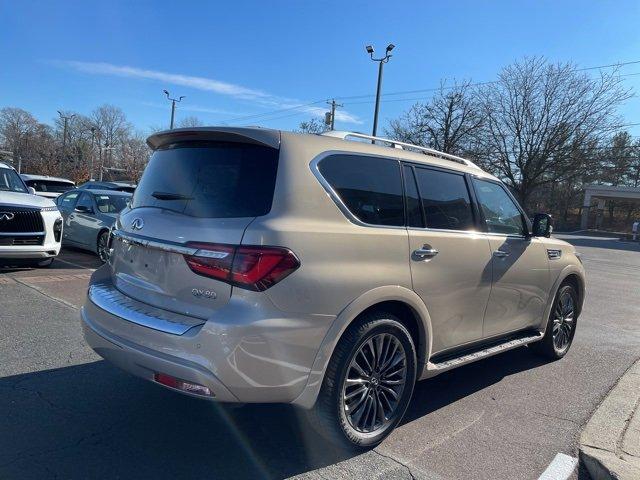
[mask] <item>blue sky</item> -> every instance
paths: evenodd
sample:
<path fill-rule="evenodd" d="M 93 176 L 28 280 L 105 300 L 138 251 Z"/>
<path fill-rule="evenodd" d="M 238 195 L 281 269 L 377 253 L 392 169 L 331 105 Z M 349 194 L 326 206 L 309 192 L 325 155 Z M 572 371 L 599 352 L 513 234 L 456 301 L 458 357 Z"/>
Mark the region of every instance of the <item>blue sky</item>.
<path fill-rule="evenodd" d="M 396 44 L 392 60 L 385 68 L 381 114 L 382 127 L 428 93 L 396 95 L 390 93 L 437 87 L 441 79 L 485 81 L 494 79 L 502 66 L 524 56 L 543 55 L 553 61 L 570 61 L 585 67 L 640 60 L 640 1 L 601 2 L 575 1 L 412 2 L 346 1 L 172 1 L 28 1 L 0 0 L 0 106 L 17 106 L 30 111 L 43 122 L 51 122 L 59 109 L 88 113 L 103 102 L 120 106 L 141 131 L 168 124 L 169 106 L 161 91 L 166 88 L 176 95 L 187 95 L 178 109 L 178 117 L 195 115 L 207 124 L 251 124 L 290 129 L 326 109 L 323 99 L 367 95 L 371 97 L 345 99 L 335 128 L 362 131 L 370 131 L 377 68 L 365 53 L 364 46 L 371 43 L 381 52 L 389 42 Z M 631 98 L 621 111 L 626 123 L 640 123 L 640 97 Z M 640 94 L 640 75 L 624 77 L 626 84 Z M 624 74 L 640 73 L 640 63 L 622 68 Z M 629 129 L 640 137 L 640 125 Z"/>

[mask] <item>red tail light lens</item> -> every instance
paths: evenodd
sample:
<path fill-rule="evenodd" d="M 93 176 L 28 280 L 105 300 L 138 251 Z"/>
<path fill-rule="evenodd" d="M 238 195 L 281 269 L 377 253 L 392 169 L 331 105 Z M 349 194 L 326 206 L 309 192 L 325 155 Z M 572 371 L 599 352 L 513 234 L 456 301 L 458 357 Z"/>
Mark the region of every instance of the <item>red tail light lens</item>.
<path fill-rule="evenodd" d="M 197 243 L 190 243 L 186 246 L 199 249 L 192 255 L 183 256 L 191 270 L 198 274 L 223 281 L 230 284 L 254 291 L 263 291 L 280 281 L 298 268 L 301 264 L 295 254 L 288 249 L 281 247 L 259 246 L 235 246 L 219 244 Z"/>

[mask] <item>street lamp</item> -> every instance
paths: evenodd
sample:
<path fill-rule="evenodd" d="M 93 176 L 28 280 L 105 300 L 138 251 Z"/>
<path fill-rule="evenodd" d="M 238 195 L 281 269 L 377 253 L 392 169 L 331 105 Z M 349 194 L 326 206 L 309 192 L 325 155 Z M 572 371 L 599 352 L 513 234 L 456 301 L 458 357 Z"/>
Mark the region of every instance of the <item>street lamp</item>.
<path fill-rule="evenodd" d="M 366 51 L 370 56 L 372 60 L 379 63 L 376 97 L 374 116 L 372 136 L 376 136 L 377 130 L 378 119 L 380 98 L 381 94 L 381 90 L 383 71 L 383 65 L 388 62 L 392 55 L 389 53 L 395 48 L 395 44 L 390 44 L 386 47 L 385 56 L 380 58 L 374 58 L 374 50 L 373 46 L 369 45 L 366 46 Z"/>
<path fill-rule="evenodd" d="M 76 114 L 73 114 L 69 116 L 64 115 L 60 110 L 57 111 L 61 119 L 63 119 L 64 124 L 63 129 L 63 144 L 62 148 L 63 152 L 63 156 L 67 155 L 66 154 L 66 147 L 67 129 L 68 121 L 74 118 Z"/>
<path fill-rule="evenodd" d="M 170 94 L 167 89 L 163 90 L 168 100 L 172 102 L 171 114 L 170 129 L 174 129 L 174 124 L 175 110 L 176 102 L 180 103 L 184 97 L 185 99 L 185 96 L 181 96 L 177 99 L 173 98 L 170 98 Z"/>

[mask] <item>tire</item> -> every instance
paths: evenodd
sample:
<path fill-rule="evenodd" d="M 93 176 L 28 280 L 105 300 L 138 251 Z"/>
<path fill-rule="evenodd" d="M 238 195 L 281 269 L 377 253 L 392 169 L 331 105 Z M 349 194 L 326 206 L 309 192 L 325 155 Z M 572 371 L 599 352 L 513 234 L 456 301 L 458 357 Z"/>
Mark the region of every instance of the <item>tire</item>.
<path fill-rule="evenodd" d="M 54 258 L 53 257 L 42 260 L 36 260 L 32 262 L 32 265 L 37 268 L 47 268 L 51 266 L 54 260 Z"/>
<path fill-rule="evenodd" d="M 106 263 L 108 260 L 108 245 L 109 233 L 106 229 L 98 235 L 97 239 L 96 248 L 96 252 L 99 258 L 102 263 Z"/>
<path fill-rule="evenodd" d="M 372 448 L 380 443 L 401 421 L 409 404 L 416 379 L 416 350 L 410 334 L 397 317 L 391 314 L 380 311 L 365 315 L 348 328 L 338 343 L 327 368 L 319 396 L 313 408 L 309 413 L 311 423 L 320 434 L 337 445 L 350 449 Z M 376 364 L 375 368 L 368 369 L 367 359 Z M 363 376 L 357 371 L 361 364 L 360 372 L 370 374 Z M 346 381 L 348 375 L 350 380 L 347 386 Z M 387 390 L 393 390 L 393 395 Z"/>
<path fill-rule="evenodd" d="M 533 351 L 552 360 L 562 359 L 570 349 L 575 334 L 578 317 L 578 294 L 572 284 L 564 283 L 559 288 L 552 307 L 543 339 L 531 345 Z"/>

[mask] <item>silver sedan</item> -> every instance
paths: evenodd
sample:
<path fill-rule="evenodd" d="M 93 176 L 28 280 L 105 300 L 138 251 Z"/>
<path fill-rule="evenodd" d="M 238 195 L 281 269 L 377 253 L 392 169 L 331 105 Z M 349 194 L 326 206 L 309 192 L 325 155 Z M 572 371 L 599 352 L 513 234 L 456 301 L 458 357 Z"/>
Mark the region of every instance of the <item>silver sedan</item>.
<path fill-rule="evenodd" d="M 130 193 L 110 190 L 82 190 L 76 189 L 61 195 L 57 200 L 58 207 L 64 219 L 63 237 L 62 241 L 64 246 L 71 246 L 91 251 L 97 254 L 104 263 L 108 260 L 108 241 L 109 229 L 115 222 L 119 214 L 127 205 L 132 196 Z"/>

